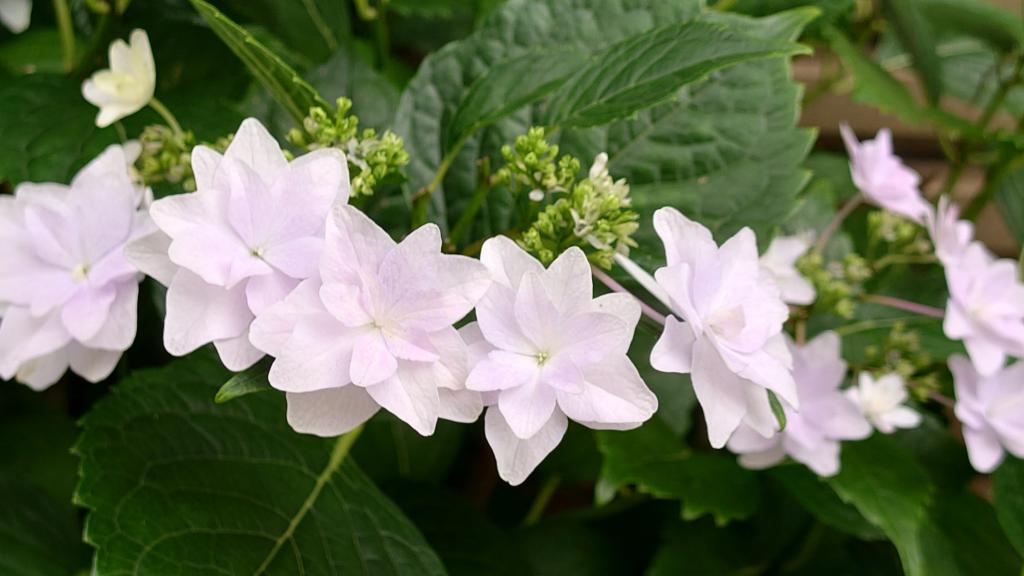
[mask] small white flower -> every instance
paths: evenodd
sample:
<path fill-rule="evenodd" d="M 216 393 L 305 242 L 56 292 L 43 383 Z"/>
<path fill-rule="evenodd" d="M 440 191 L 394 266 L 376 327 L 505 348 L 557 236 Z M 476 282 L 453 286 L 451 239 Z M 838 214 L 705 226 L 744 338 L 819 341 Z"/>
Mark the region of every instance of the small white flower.
<path fill-rule="evenodd" d="M 765 253 L 760 257 L 760 263 L 774 278 L 784 302 L 797 305 L 808 305 L 814 301 L 816 294 L 813 284 L 799 273 L 795 265 L 798 259 L 810 248 L 811 242 L 805 234 L 794 236 L 778 236 L 773 239 Z"/>
<path fill-rule="evenodd" d="M 145 31 L 136 29 L 132 32 L 130 38 L 131 46 L 120 39 L 115 40 L 109 47 L 109 69 L 99 70 L 83 83 L 82 92 L 85 99 L 101 109 L 96 119 L 97 126 L 105 127 L 140 110 L 152 100 L 155 88 L 156 76 L 155 65 L 148 37 Z"/>
<path fill-rule="evenodd" d="M 674 208 L 661 208 L 654 215 L 655 229 L 665 245 L 667 266 L 656 271 L 655 279 L 669 296 L 672 312 L 685 322 L 669 315 L 663 333 L 651 352 L 651 366 L 662 372 L 691 373 L 696 396 L 704 411 L 711 446 L 721 448 L 741 423 L 745 422 L 766 439 L 776 432 L 776 420 L 770 406 L 768 389 L 795 408 L 799 406 L 792 371 L 792 359 L 782 335 L 782 327 L 789 314 L 774 281 L 759 264 L 755 235 L 746 227 L 718 248 L 707 228 L 686 218 Z"/>
<path fill-rule="evenodd" d="M 20 33 L 27 29 L 30 23 L 32 4 L 32 0 L 0 0 L 0 21 L 12 32 L 16 34 Z"/>
<path fill-rule="evenodd" d="M 787 336 L 787 344 L 793 356 L 794 376 L 801 405 L 799 413 L 783 404 L 787 422 L 785 429 L 771 438 L 764 438 L 743 424 L 728 441 L 728 449 L 740 455 L 739 461 L 742 466 L 752 469 L 766 468 L 778 463 L 787 455 L 804 464 L 820 476 L 832 476 L 840 470 L 840 441 L 862 439 L 870 435 L 872 428 L 853 402 L 840 390 L 847 366 L 840 356 L 840 339 L 835 332 L 824 332 L 803 346 L 797 347 Z"/>
<path fill-rule="evenodd" d="M 999 466 L 1007 451 L 1019 458 L 1024 458 L 1024 363 L 1019 362 L 987 377 L 980 375 L 969 360 L 959 355 L 949 357 L 949 367 L 954 377 L 956 392 L 955 414 L 963 425 L 963 434 L 971 464 L 980 473 L 989 473 Z"/>
<path fill-rule="evenodd" d="M 897 428 L 915 428 L 921 423 L 921 415 L 903 404 L 909 397 L 903 379 L 897 374 L 887 374 L 876 379 L 866 372 L 860 372 L 858 386 L 847 389 L 846 394 L 859 408 L 876 429 L 887 434 L 894 432 Z"/>

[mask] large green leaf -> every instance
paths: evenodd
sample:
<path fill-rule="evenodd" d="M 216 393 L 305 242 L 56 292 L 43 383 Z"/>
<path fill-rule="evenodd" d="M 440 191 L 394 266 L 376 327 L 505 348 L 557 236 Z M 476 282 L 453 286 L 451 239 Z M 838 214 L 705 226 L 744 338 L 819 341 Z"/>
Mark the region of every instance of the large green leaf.
<path fill-rule="evenodd" d="M 671 24 L 627 38 L 596 55 L 591 62 L 566 81 L 545 106 L 544 125 L 561 127 L 586 127 L 607 124 L 664 101 L 675 94 L 680 87 L 704 77 L 710 72 L 742 61 L 797 53 L 806 50 L 797 45 L 781 40 L 749 36 L 720 22 L 696 20 Z"/>
<path fill-rule="evenodd" d="M 111 128 L 101 130 L 94 125 L 97 109 L 82 99 L 79 83 L 65 77 L 40 74 L 11 78 L 0 83 L 0 161 L 0 181 L 9 181 L 13 186 L 23 181 L 67 183 L 79 169 L 107 146 L 117 141 L 116 131 Z"/>
<path fill-rule="evenodd" d="M 883 530 L 899 551 L 904 568 L 908 576 L 924 576 L 929 574 L 926 566 L 930 565 L 922 546 L 922 531 L 927 523 L 927 509 L 931 500 L 933 488 L 925 471 L 890 438 L 877 434 L 868 440 L 844 443 L 841 456 L 842 464 L 840 473 L 828 481 L 840 498 L 856 507 L 863 516 Z"/>
<path fill-rule="evenodd" d="M 383 496 L 345 454 L 346 443 L 296 434 L 285 424 L 283 396 L 277 393 L 251 394 L 224 404 L 214 404 L 211 397 L 228 374 L 214 358 L 201 353 L 160 368 L 140 371 L 121 383 L 113 394 L 97 403 L 81 422 L 84 429 L 75 448 L 82 461 L 76 501 L 89 509 L 84 539 L 96 547 L 96 574 L 166 573 L 211 574 L 444 574 L 442 566 L 417 530 L 387 498 Z"/>
<path fill-rule="evenodd" d="M 710 513 L 719 524 L 752 516 L 760 502 L 760 492 L 755 474 L 740 467 L 733 456 L 724 452 L 691 452 L 682 443 L 659 419 L 652 419 L 636 430 L 625 432 L 598 432 L 598 446 L 604 456 L 600 482 L 611 489 L 628 484 L 636 484 L 638 490 L 663 499 L 681 500 L 682 518 L 691 519 Z"/>
<path fill-rule="evenodd" d="M 993 475 L 993 488 L 995 499 L 995 507 L 998 519 L 1010 541 L 1020 554 L 1024 555 L 1024 461 L 1008 456 Z"/>
<path fill-rule="evenodd" d="M 297 122 L 301 122 L 312 106 L 329 107 L 316 90 L 278 56 L 259 42 L 248 32 L 204 0 L 189 0 L 210 27 L 243 62 L 260 83 L 264 85 Z"/>
<path fill-rule="evenodd" d="M 1021 559 L 1003 534 L 992 506 L 971 492 L 963 491 L 955 493 L 941 493 L 936 497 L 925 528 L 922 547 L 928 560 L 926 572 L 929 576 L 943 572 L 960 576 L 984 575 L 989 576 L 1020 576 L 1022 566 Z M 952 562 L 945 560 L 947 555 L 952 557 Z"/>
<path fill-rule="evenodd" d="M 408 190 L 414 192 L 429 184 L 440 165 L 451 121 L 470 88 L 495 64 L 544 48 L 573 48 L 592 53 L 632 35 L 696 15 L 702 3 L 697 0 L 511 0 L 488 17 L 476 32 L 467 38 L 450 44 L 426 58 L 401 96 L 394 129 L 405 139 L 410 155 Z M 526 108 L 488 128 L 478 131 L 467 143 L 453 162 L 442 185 L 431 196 L 431 219 L 444 228 L 449 224 L 448 213 L 458 215 L 464 208 L 475 186 L 475 160 L 488 155 L 496 158 L 501 145 L 509 143 L 534 122 L 532 109 Z M 477 235 L 504 230 L 509 209 L 489 201 L 482 212 L 487 219 Z"/>
<path fill-rule="evenodd" d="M 787 465 L 771 468 L 769 475 L 785 488 L 789 495 L 823 523 L 843 532 L 848 533 L 863 539 L 877 539 L 883 537 L 882 531 L 876 526 L 867 521 L 853 506 L 839 499 L 835 492 L 820 478 L 801 465 Z"/>
<path fill-rule="evenodd" d="M 74 424 L 68 417 L 46 405 L 39 395 L 20 385 L 5 382 L 0 392 L 0 476 L 0 573 L 13 576 L 66 576 L 88 567 L 89 549 L 80 540 L 80 521 L 71 503 L 76 467 L 76 463 L 69 450 L 75 434 Z"/>
<path fill-rule="evenodd" d="M 654 211 L 663 206 L 674 206 L 709 226 L 721 240 L 747 225 L 765 242 L 776 225 L 782 224 L 795 208 L 795 197 L 809 175 L 800 167 L 814 139 L 813 131 L 796 128 L 800 88 L 791 78 L 789 63 L 784 57 L 768 60 L 742 63 L 718 72 L 705 82 L 683 88 L 674 102 L 637 114 L 635 118 L 605 127 L 565 131 L 560 142 L 564 150 L 587 160 L 602 151 L 609 153 L 609 172 L 630 182 L 634 207 L 641 213 L 641 228 L 635 237 L 640 245 L 634 255 L 650 265 L 661 258 L 660 243 L 649 224 Z M 815 11 L 799 10 L 757 20 L 733 15 L 717 15 L 748 34 L 785 40 L 796 36 Z"/>
<path fill-rule="evenodd" d="M 995 199 L 1005 222 L 1019 243 L 1024 245 L 1024 168 L 1018 168 L 1005 175 L 995 193 Z"/>
<path fill-rule="evenodd" d="M 1009 52 L 1024 44 L 1024 21 L 1020 16 L 983 0 L 922 0 L 922 13 L 938 28 L 970 35 L 993 45 L 1003 52 Z"/>

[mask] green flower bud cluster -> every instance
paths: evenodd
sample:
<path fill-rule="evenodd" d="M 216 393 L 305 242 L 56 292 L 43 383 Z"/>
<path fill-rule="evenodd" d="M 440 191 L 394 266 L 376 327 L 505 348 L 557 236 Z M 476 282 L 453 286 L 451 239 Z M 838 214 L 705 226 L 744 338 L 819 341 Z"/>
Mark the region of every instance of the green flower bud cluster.
<path fill-rule="evenodd" d="M 868 231 L 869 245 L 873 246 L 882 243 L 889 245 L 889 254 L 916 255 L 930 253 L 931 245 L 922 232 L 922 228 L 914 222 L 888 211 L 880 210 L 868 213 Z"/>
<path fill-rule="evenodd" d="M 194 135 L 190 130 L 178 135 L 169 127 L 162 125 L 152 125 L 145 128 L 139 138 L 142 148 L 140 156 L 136 162 L 136 167 L 145 185 L 152 185 L 162 183 L 181 184 L 186 191 L 194 191 L 196 187 L 191 165 L 191 152 L 196 143 Z"/>
<path fill-rule="evenodd" d="M 853 317 L 856 311 L 856 298 L 862 291 L 862 286 L 872 276 L 872 269 L 864 258 L 854 253 L 849 253 L 840 261 L 826 262 L 820 254 L 812 252 L 805 255 L 798 260 L 796 266 L 799 272 L 813 283 L 818 295 L 814 305 L 815 309 L 832 313 L 842 318 L 849 319 Z"/>
<path fill-rule="evenodd" d="M 495 173 L 494 183 L 508 185 L 515 194 L 525 189 L 532 201 L 541 201 L 554 192 L 567 192 L 575 181 L 580 168 L 579 160 L 567 154 L 558 159 L 559 147 L 547 142 L 544 127 L 531 127 L 526 135 L 518 136 L 513 146 L 504 145 L 500 150 L 506 165 Z"/>
<path fill-rule="evenodd" d="M 628 254 L 629 248 L 637 246 L 631 237 L 638 227 L 638 214 L 630 208 L 629 187 L 624 179 L 613 180 L 607 170 L 607 155 L 602 153 L 597 157 L 587 177 L 575 183 L 567 194 L 545 207 L 534 223 L 522 236 L 520 243 L 525 249 L 537 255 L 544 264 L 550 263 L 565 249 L 574 245 L 583 248 L 593 263 L 606 269 L 612 268 L 615 253 Z"/>
<path fill-rule="evenodd" d="M 139 138 L 142 150 L 134 165 L 143 183 L 148 186 L 164 183 L 180 184 L 186 192 L 195 191 L 196 185 L 191 164 L 191 153 L 196 144 L 195 136 L 190 130 L 177 135 L 170 127 L 162 125 L 150 125 L 145 128 Z M 233 135 L 229 135 L 211 143 L 202 144 L 219 152 L 224 152 L 230 143 Z"/>
<path fill-rule="evenodd" d="M 896 373 L 903 377 L 910 391 L 921 401 L 925 400 L 931 392 L 939 388 L 938 374 L 934 371 L 924 372 L 934 364 L 934 359 L 922 346 L 919 332 L 907 329 L 905 323 L 899 322 L 893 326 L 882 346 L 872 345 L 865 347 L 865 357 L 869 367 L 880 374 L 887 373 Z"/>
<path fill-rule="evenodd" d="M 379 185 L 402 180 L 401 169 L 410 161 L 402 139 L 389 130 L 380 135 L 372 128 L 359 130 L 359 118 L 348 114 L 352 106 L 351 99 L 339 98 L 336 102 L 336 109 L 333 115 L 319 107 L 312 107 L 308 116 L 304 119 L 302 129 L 294 128 L 288 133 L 288 141 L 298 147 L 308 150 L 336 147 L 345 153 L 349 166 L 353 196 L 370 196 Z"/>

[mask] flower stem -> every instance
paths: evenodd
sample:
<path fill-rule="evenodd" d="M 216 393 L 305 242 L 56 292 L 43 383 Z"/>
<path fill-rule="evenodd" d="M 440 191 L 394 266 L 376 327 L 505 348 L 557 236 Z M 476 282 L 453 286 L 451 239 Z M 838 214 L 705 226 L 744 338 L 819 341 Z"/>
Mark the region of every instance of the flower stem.
<path fill-rule="evenodd" d="M 917 303 L 894 297 L 883 295 L 872 295 L 868 294 L 861 297 L 864 301 L 907 311 L 934 318 L 944 319 L 944 311 L 941 309 Z"/>
<path fill-rule="evenodd" d="M 668 294 L 657 282 L 652 275 L 638 265 L 626 256 L 616 252 L 613 257 L 615 261 L 647 291 L 669 310 L 673 308 Z"/>
<path fill-rule="evenodd" d="M 474 131 L 468 131 L 465 135 L 461 137 L 443 157 L 433 178 L 429 184 L 417 192 L 412 198 L 413 204 L 411 228 L 415 229 L 427 222 L 427 213 L 430 197 L 436 188 L 440 185 L 459 152 Z"/>
<path fill-rule="evenodd" d="M 75 40 L 74 31 L 71 18 L 71 14 L 67 0 L 53 0 L 53 4 L 55 15 L 60 33 L 62 47 L 63 65 L 65 73 L 73 70 L 75 62 Z"/>
<path fill-rule="evenodd" d="M 522 523 L 523 526 L 530 526 L 536 524 L 541 518 L 546 508 L 561 482 L 560 476 L 552 476 L 546 480 L 539 491 Z"/>
<path fill-rule="evenodd" d="M 157 98 L 152 97 L 148 105 L 161 116 L 168 125 L 174 132 L 176 136 L 181 137 L 185 134 L 184 133 L 180 125 L 174 116 L 168 108 L 160 102 Z"/>
<path fill-rule="evenodd" d="M 643 314 L 660 325 L 664 326 L 666 321 L 665 316 L 661 314 L 645 303 L 634 295 L 605 272 L 594 266 L 591 267 L 593 276 L 614 292 L 616 292 L 633 295 L 639 303 Z"/>
<path fill-rule="evenodd" d="M 829 240 L 839 228 L 844 220 L 858 207 L 865 202 L 862 194 L 858 194 L 849 199 L 840 209 L 815 242 L 813 250 L 813 254 L 821 254 L 827 245 Z"/>
<path fill-rule="evenodd" d="M 487 156 L 478 160 L 477 187 L 467 206 L 463 211 L 448 237 L 448 244 L 456 246 L 464 234 L 471 226 L 477 213 L 483 204 L 490 189 L 491 182 L 490 167 L 490 160 Z"/>
<path fill-rule="evenodd" d="M 932 254 L 917 255 L 889 254 L 876 261 L 873 268 L 877 271 L 890 265 L 899 264 L 926 264 L 939 262 L 937 257 Z"/>

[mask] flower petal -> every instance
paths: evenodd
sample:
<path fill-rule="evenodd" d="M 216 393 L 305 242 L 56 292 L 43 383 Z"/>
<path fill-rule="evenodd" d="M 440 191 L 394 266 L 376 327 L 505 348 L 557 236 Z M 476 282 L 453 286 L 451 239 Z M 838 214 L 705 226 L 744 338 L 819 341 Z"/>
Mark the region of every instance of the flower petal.
<path fill-rule="evenodd" d="M 485 241 L 481 249 L 480 260 L 487 267 L 495 281 L 513 290 L 517 290 L 524 274 L 531 272 L 538 274 L 543 273 L 544 269 L 540 262 L 531 256 L 510 239 L 504 236 L 496 236 Z"/>
<path fill-rule="evenodd" d="M 563 413 L 555 410 L 550 417 L 537 431 L 533 436 L 527 439 L 522 439 L 515 434 L 499 409 L 490 408 L 485 418 L 485 435 L 496 459 L 499 476 L 511 485 L 515 486 L 521 484 L 543 460 L 549 454 L 557 447 L 565 433 L 569 422 Z"/>
<path fill-rule="evenodd" d="M 345 327 L 324 312 L 318 315 L 310 314 L 299 320 L 270 369 L 269 382 L 275 388 L 288 392 L 307 392 L 343 386 L 349 383 L 349 372 L 353 357 L 354 342 L 361 336 L 359 332 Z"/>
<path fill-rule="evenodd" d="M 554 390 L 540 382 L 538 377 L 523 385 L 501 391 L 497 405 L 509 426 L 517 437 L 521 439 L 528 439 L 537 433 L 551 417 L 552 413 L 556 410 L 556 396 Z"/>
<path fill-rule="evenodd" d="M 382 382 L 392 376 L 398 368 L 397 360 L 389 350 L 379 330 L 363 331 L 353 342 L 351 364 L 349 372 L 351 380 L 356 385 L 366 387 Z"/>
<path fill-rule="evenodd" d="M 639 424 L 649 419 L 657 409 L 658 403 L 657 397 L 648 389 L 633 363 L 627 357 L 621 356 L 597 365 L 587 367 L 584 371 L 585 383 L 579 393 L 557 390 L 558 406 L 569 418 L 579 422 L 585 422 L 592 427 L 603 424 Z"/>
<path fill-rule="evenodd" d="M 434 432 L 440 408 L 440 401 L 436 384 L 419 378 L 407 378 L 402 367 L 406 363 L 402 361 L 401 365 L 393 375 L 378 383 L 366 387 L 367 392 L 381 406 L 408 424 L 421 435 L 430 436 Z"/>
<path fill-rule="evenodd" d="M 696 396 L 704 412 L 708 430 L 709 441 L 714 448 L 721 448 L 743 419 L 747 411 L 747 403 L 745 388 L 750 385 L 728 368 L 708 338 L 697 338 L 694 347 L 692 382 Z"/>
<path fill-rule="evenodd" d="M 112 373 L 123 353 L 119 351 L 104 350 L 89 348 L 73 341 L 67 348 L 68 361 L 72 370 L 77 374 L 88 381 L 94 383 L 102 381 Z"/>
<path fill-rule="evenodd" d="M 290 392 L 286 393 L 287 403 L 287 421 L 295 431 L 325 437 L 337 436 L 348 432 L 370 419 L 379 409 L 378 405 L 362 387 L 350 385 L 302 393 Z"/>
<path fill-rule="evenodd" d="M 231 338 L 243 334 L 247 329 L 253 318 L 246 301 L 244 283 L 229 290 L 204 282 L 200 277 L 183 269 L 178 271 L 168 288 L 167 295 L 164 340 L 165 347 L 173 355 L 182 356 L 205 344 L 215 340 Z"/>
<path fill-rule="evenodd" d="M 689 326 L 679 321 L 673 316 L 668 316 L 662 334 L 652 349 L 650 358 L 651 366 L 658 371 L 673 373 L 688 373 L 692 372 L 695 337 Z"/>

